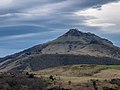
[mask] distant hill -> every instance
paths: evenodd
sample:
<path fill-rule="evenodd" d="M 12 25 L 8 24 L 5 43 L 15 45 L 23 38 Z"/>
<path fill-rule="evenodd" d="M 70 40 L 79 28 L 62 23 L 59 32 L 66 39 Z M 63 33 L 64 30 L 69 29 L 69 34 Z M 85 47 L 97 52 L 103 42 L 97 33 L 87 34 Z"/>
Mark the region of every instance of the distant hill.
<path fill-rule="evenodd" d="M 46 68 L 64 65 L 79 64 L 120 64 L 120 48 L 115 46 L 114 46 L 112 42 L 106 39 L 104 39 L 94 34 L 90 33 L 84 33 L 76 29 L 71 29 L 63 35 L 54 40 L 43 44 L 37 45 L 33 47 L 18 53 L 2 58 L 2 62 L 0 64 L 0 71 L 19 70 L 24 70 L 29 71 L 40 70 Z"/>

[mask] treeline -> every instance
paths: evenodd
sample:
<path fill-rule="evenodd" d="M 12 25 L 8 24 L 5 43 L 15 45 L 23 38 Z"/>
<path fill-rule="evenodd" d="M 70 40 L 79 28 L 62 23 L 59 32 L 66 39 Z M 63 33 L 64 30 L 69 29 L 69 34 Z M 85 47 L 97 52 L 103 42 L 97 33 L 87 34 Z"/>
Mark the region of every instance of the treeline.
<path fill-rule="evenodd" d="M 48 55 L 44 54 L 46 55 L 41 55 L 37 56 L 33 57 L 35 56 L 32 56 L 22 62 L 22 65 L 19 67 L 15 69 L 18 70 L 24 70 L 28 64 L 31 68 L 31 69 L 37 71 L 35 70 L 39 70 L 52 67 L 61 66 L 67 65 L 80 64 L 92 64 L 107 65 L 120 65 L 120 60 L 112 59 L 113 58 L 102 57 L 98 57 L 79 55 L 65 55 L 53 54 L 49 55 L 51 54 Z"/>

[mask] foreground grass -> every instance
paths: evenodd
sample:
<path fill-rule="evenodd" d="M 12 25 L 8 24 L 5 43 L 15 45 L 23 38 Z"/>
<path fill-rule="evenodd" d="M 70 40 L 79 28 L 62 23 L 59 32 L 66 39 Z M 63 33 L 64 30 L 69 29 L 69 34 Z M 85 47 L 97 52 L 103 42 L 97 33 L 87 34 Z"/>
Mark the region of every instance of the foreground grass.
<path fill-rule="evenodd" d="M 106 65 L 102 67 L 107 67 L 107 68 L 120 70 L 120 65 Z"/>
<path fill-rule="evenodd" d="M 120 78 L 120 66 L 118 65 L 89 65 L 86 64 L 82 65 L 71 65 L 63 66 L 52 68 L 47 69 L 36 72 L 35 73 L 37 77 L 43 77 L 47 79 L 45 80 L 49 80 L 49 78 L 51 75 L 56 79 L 53 82 L 52 88 L 53 87 L 55 87 L 60 85 L 60 86 L 64 88 L 68 88 L 68 90 L 71 88 L 73 89 L 71 90 L 95 90 L 92 84 L 91 80 L 95 80 L 98 86 L 97 85 L 98 90 L 120 90 L 120 87 L 118 85 L 114 84 L 111 83 L 111 80 L 115 78 L 116 79 Z M 71 82 L 70 84 L 69 86 L 69 82 Z"/>
<path fill-rule="evenodd" d="M 85 64 L 83 65 L 70 65 L 58 67 L 52 68 L 47 69 L 38 71 L 39 72 L 35 72 L 33 73 L 44 75 L 50 75 L 48 74 L 61 76 L 74 77 L 89 76 L 92 76 L 97 73 L 98 73 L 102 70 L 104 70 L 108 68 L 106 67 L 95 65 L 89 65 Z"/>
<path fill-rule="evenodd" d="M 90 80 L 91 79 L 97 79 L 102 80 L 106 79 L 107 80 L 113 78 L 120 78 L 120 66 L 118 65 L 89 65 L 86 64 L 82 65 L 71 65 L 63 66 L 52 68 L 47 69 L 35 72 L 34 72 L 39 78 L 39 76 L 48 77 L 51 75 L 55 76 L 60 77 L 63 82 L 73 81 L 75 83 L 86 82 Z"/>

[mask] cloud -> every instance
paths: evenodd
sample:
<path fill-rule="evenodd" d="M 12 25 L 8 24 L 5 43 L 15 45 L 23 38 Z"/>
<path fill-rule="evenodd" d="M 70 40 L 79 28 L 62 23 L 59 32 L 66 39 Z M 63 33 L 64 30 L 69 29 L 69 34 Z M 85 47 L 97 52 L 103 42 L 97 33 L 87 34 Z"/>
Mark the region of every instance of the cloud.
<path fill-rule="evenodd" d="M 119 11 L 120 7 L 120 2 L 116 3 L 112 3 L 104 5 L 101 7 L 101 10 L 99 10 L 92 8 L 88 9 L 84 11 L 81 11 L 75 12 L 76 15 L 81 16 L 88 17 L 92 17 L 83 21 L 85 22 L 82 24 L 89 26 L 96 26 L 101 28 L 101 31 L 108 33 L 118 34 L 119 33 L 120 35 L 120 29 L 119 31 L 120 25 L 120 20 L 119 16 L 120 10 Z"/>
<path fill-rule="evenodd" d="M 36 24 L 36 23 L 41 25 L 45 25 L 51 22 L 53 25 L 57 22 L 58 23 L 65 23 L 66 21 L 66 25 L 70 20 L 72 21 L 73 19 L 73 23 L 70 23 L 74 25 L 75 24 L 75 20 L 79 25 L 82 21 L 83 20 L 79 20 L 79 24 L 77 19 L 82 17 L 73 16 L 75 15 L 73 13 L 79 10 L 82 10 L 93 7 L 96 8 L 100 7 L 100 6 L 105 4 L 108 3 L 117 1 L 119 0 L 89 0 L 91 1 L 86 0 L 82 1 L 78 0 L 72 1 L 74 0 L 50 0 L 52 1 L 46 0 L 42 1 L 38 0 L 23 0 L 25 1 L 19 0 L 10 0 L 12 1 L 6 7 L 6 8 L 0 10 L 0 19 L 2 19 L 2 21 L 0 21 L 1 27 L 2 25 L 5 26 L 18 24 Z M 5 2 L 7 3 L 10 2 L 10 1 L 9 0 Z M 2 2 L 4 0 L 0 1 Z M 7 7 L 8 6 L 10 7 Z"/>
<path fill-rule="evenodd" d="M 57 30 L 50 30 L 52 31 L 47 31 L 34 33 L 28 33 L 24 34 L 14 35 L 2 36 L 0 39 L 0 41 L 4 41 L 7 40 L 5 41 L 10 40 L 17 40 L 27 38 L 39 37 L 37 36 L 42 37 L 48 35 L 50 35 L 58 33 L 63 33 L 64 30 L 59 31 Z"/>
<path fill-rule="evenodd" d="M 0 36 L 2 43 L 0 43 L 0 47 L 3 46 L 7 46 L 2 48 L 11 48 L 15 49 L 16 48 L 20 48 L 22 49 L 30 45 L 38 44 L 39 43 L 43 41 L 47 41 L 55 38 L 67 31 L 70 27 L 71 25 L 77 28 L 81 29 L 81 31 L 87 31 L 95 33 L 100 35 L 101 34 L 106 33 L 105 37 L 107 37 L 107 34 L 111 33 L 114 34 L 119 33 L 119 18 L 117 14 L 111 14 L 114 13 L 118 13 L 120 8 L 118 4 L 119 4 L 118 0 L 0 0 Z M 16 45 L 9 45 L 12 43 L 16 43 Z M 114 19 L 111 17 L 115 17 Z M 22 42 L 25 41 L 24 43 Z"/>
<path fill-rule="evenodd" d="M 14 0 L 0 0 L 0 7 L 3 8 L 7 7 L 12 4 L 12 1 Z"/>
<path fill-rule="evenodd" d="M 2 21 L 0 21 L 1 26 L 5 26 L 11 25 L 15 26 L 16 25 L 26 24 L 30 24 L 46 26 L 49 28 L 49 26 L 53 26 L 51 28 L 55 26 L 53 25 L 59 25 L 58 29 L 59 28 L 62 26 L 64 27 L 67 26 L 67 27 L 71 25 L 77 26 L 82 24 L 84 17 L 86 20 L 86 17 L 79 16 L 79 17 L 74 15 L 74 11 L 75 12 L 79 10 L 81 10 L 79 11 L 85 10 L 92 7 L 97 8 L 107 3 L 118 1 L 119 0 L 89 0 L 91 1 L 86 0 L 82 1 L 78 0 L 72 1 L 74 0 L 61 0 L 53 1 L 55 0 L 50 1 L 48 0 L 42 1 L 38 0 L 32 1 L 34 0 L 30 0 L 20 1 L 14 0 L 12 1 L 13 5 L 9 8 L 11 9 L 4 9 L 4 14 L 2 14 L 3 12 L 1 12 L 0 19 L 2 19 Z M 107 25 L 110 23 L 106 23 Z"/>

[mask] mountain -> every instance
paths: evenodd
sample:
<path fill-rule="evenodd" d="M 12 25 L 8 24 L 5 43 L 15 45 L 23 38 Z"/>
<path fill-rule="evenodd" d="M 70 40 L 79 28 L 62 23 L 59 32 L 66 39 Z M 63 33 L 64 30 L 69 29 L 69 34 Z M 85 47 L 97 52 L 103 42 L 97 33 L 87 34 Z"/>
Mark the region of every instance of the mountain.
<path fill-rule="evenodd" d="M 90 33 L 85 33 L 80 31 L 76 29 L 71 29 L 63 35 L 52 41 L 42 44 L 37 45 L 33 47 L 18 53 L 8 56 L 5 57 L 1 59 L 3 61 L 1 62 L 0 63 L 0 71 L 19 70 L 32 71 L 37 70 L 35 71 L 40 70 L 46 68 L 52 67 L 65 65 L 80 64 L 120 64 L 120 48 L 115 46 L 114 46 L 112 42 L 106 39 L 104 39 L 94 34 Z"/>

